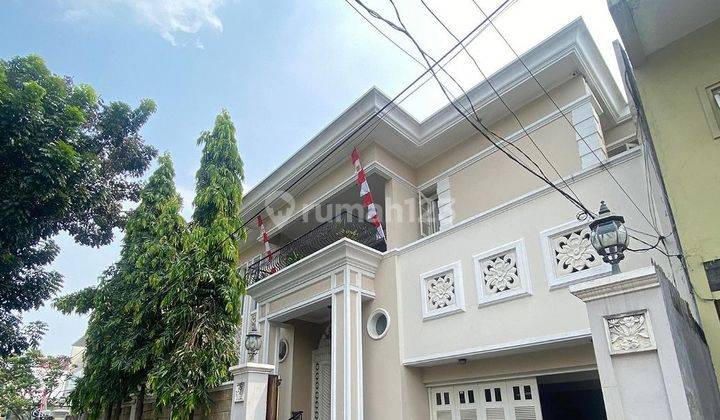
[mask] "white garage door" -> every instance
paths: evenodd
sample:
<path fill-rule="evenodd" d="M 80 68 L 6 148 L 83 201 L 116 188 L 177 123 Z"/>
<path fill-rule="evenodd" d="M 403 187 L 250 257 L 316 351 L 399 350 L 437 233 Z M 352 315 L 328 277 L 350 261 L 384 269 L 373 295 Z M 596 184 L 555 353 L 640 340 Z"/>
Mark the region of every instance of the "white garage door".
<path fill-rule="evenodd" d="M 486 383 L 477 383 L 447 387 L 429 388 L 431 411 L 433 420 L 542 420 L 536 378 L 525 379 Z"/>

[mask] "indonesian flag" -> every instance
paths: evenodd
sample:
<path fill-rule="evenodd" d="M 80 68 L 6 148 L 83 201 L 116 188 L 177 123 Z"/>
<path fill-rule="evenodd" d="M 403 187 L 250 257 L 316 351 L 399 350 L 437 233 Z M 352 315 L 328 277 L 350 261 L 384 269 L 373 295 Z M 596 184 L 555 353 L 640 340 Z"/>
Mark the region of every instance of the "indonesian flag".
<path fill-rule="evenodd" d="M 378 239 L 385 239 L 385 234 L 380 220 L 377 213 L 366 177 L 365 172 L 360 162 L 360 158 L 358 150 L 354 148 L 351 154 L 351 158 L 357 178 L 357 183 L 360 187 L 360 194 L 363 206 L 367 209 L 367 219 L 376 227 L 377 231 L 376 235 Z"/>
<path fill-rule="evenodd" d="M 267 257 L 268 263 L 272 263 L 273 257 L 272 250 L 271 252 L 269 241 L 269 237 L 264 225 L 264 223 L 261 215 L 257 215 L 257 221 L 258 227 L 262 234 L 262 241 L 264 245 L 265 251 Z M 274 267 L 270 271 L 274 273 L 276 271 Z"/>

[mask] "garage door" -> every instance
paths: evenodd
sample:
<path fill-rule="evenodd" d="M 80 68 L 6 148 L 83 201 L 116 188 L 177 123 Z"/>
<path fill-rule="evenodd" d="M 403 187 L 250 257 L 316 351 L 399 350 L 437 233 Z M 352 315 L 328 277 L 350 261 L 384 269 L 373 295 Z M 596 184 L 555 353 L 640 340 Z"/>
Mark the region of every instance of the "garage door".
<path fill-rule="evenodd" d="M 527 379 L 476 383 L 446 387 L 429 388 L 431 411 L 433 420 L 542 420 L 536 378 Z"/>

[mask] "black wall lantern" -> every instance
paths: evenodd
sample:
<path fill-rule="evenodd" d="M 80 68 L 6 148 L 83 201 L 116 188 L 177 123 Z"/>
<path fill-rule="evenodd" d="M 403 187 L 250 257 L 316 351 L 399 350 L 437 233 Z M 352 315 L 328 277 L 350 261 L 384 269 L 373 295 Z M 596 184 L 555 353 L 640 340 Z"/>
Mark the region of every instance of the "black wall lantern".
<path fill-rule="evenodd" d="M 245 347 L 248 353 L 248 361 L 252 361 L 261 348 L 262 342 L 262 334 L 258 333 L 256 328 L 254 324 L 251 326 L 251 330 L 247 333 L 245 341 Z"/>
<path fill-rule="evenodd" d="M 629 238 L 625 224 L 624 217 L 616 215 L 609 210 L 604 201 L 602 201 L 598 217 L 590 223 L 591 234 L 590 237 L 592 245 L 605 262 L 611 264 L 613 269 L 613 273 L 620 272 L 618 264 L 624 259 L 624 251 L 627 249 Z"/>

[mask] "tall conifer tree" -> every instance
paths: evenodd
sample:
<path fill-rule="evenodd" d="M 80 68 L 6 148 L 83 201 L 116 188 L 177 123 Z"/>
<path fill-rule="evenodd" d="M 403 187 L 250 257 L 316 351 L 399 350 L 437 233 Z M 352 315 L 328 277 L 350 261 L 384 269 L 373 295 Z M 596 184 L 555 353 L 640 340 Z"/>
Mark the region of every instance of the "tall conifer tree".
<path fill-rule="evenodd" d="M 93 310 L 87 332 L 87 349 L 84 375 L 70 398 L 74 409 L 87 411 L 97 416 L 99 408 L 119 404 L 140 387 L 137 414 L 141 414 L 148 374 L 162 356 L 156 344 L 164 325 L 160 303 L 170 284 L 167 280 L 173 268 L 179 261 L 185 227 L 185 222 L 180 214 L 181 200 L 174 186 L 174 171 L 170 157 L 165 155 L 159 158 L 159 166 L 151 176 L 140 194 L 141 203 L 128 217 L 120 260 L 105 275 L 98 287 L 89 288 L 58 300 L 55 305 L 65 311 L 81 311 Z"/>
<path fill-rule="evenodd" d="M 243 167 L 235 139 L 235 129 L 227 111 L 223 110 L 217 117 L 212 132 L 204 132 L 197 141 L 203 146 L 201 165 L 196 176 L 196 193 L 193 218 L 184 247 L 184 255 L 175 270 L 163 302 L 165 330 L 159 343 L 165 356 L 151 374 L 151 385 L 158 402 L 171 407 L 174 418 L 189 418 L 196 409 L 209 405 L 209 389 L 219 385 L 228 377 L 227 368 L 236 361 L 234 341 L 235 331 L 239 323 L 244 286 L 238 271 L 238 239 L 244 238 L 240 216 L 242 196 Z"/>

